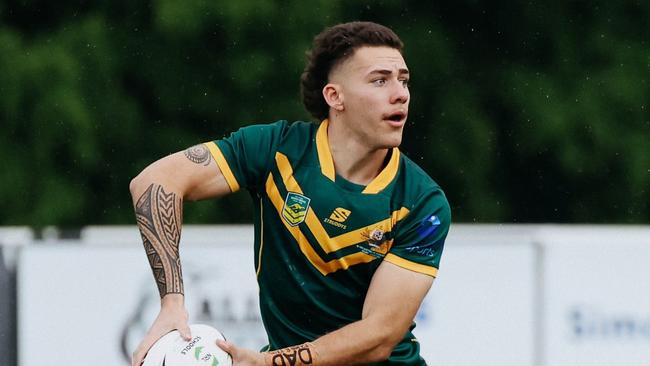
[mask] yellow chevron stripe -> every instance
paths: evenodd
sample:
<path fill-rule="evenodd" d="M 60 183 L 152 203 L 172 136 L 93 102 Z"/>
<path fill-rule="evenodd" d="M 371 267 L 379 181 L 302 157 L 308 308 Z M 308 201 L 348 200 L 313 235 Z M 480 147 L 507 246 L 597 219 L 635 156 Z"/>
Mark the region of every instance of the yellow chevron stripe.
<path fill-rule="evenodd" d="M 298 245 L 303 254 L 309 261 L 321 274 L 326 275 L 341 269 L 346 269 L 353 265 L 363 263 L 369 263 L 377 258 L 360 252 L 354 253 L 339 259 L 336 259 L 325 262 L 315 251 L 311 246 L 308 240 L 300 230 L 298 226 L 291 226 L 286 221 L 281 220 Z M 269 174 L 265 185 L 267 194 L 279 215 L 281 215 L 284 202 L 273 179 L 272 174 Z"/>
<path fill-rule="evenodd" d="M 390 253 L 385 256 L 384 260 L 406 269 L 434 277 L 436 277 L 438 272 L 437 268 L 413 262 L 400 257 Z"/>
<path fill-rule="evenodd" d="M 385 232 L 390 231 L 396 224 L 398 222 L 405 218 L 409 212 L 408 208 L 403 207 L 399 210 L 395 211 L 391 214 L 391 217 L 367 226 L 340 235 L 329 239 L 329 237 L 322 226 L 319 221 L 317 221 L 324 234 L 329 240 L 329 245 L 330 252 L 336 251 L 366 240 L 362 233 L 378 228 Z M 312 232 L 317 239 L 319 237 Z"/>
<path fill-rule="evenodd" d="M 293 171 L 287 156 L 277 151 L 275 158 L 277 166 L 287 190 L 288 191 L 303 194 L 302 190 L 293 176 Z"/>
<path fill-rule="evenodd" d="M 344 234 L 331 238 L 328 234 L 317 216 L 311 207 L 309 207 L 305 221 L 309 229 L 316 239 L 323 250 L 328 254 L 366 240 L 361 234 L 365 231 L 374 229 L 379 227 L 384 231 L 389 231 L 398 222 L 405 218 L 410 211 L 404 207 L 392 213 L 391 217 Z M 292 168 L 288 159 L 284 154 L 277 152 L 275 158 L 277 166 L 287 190 L 303 194 L 303 191 L 294 177 Z"/>

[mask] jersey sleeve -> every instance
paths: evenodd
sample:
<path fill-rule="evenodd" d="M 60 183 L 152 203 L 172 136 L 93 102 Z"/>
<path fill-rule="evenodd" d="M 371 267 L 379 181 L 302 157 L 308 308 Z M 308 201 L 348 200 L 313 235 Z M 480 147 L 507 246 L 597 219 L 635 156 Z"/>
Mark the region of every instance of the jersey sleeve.
<path fill-rule="evenodd" d="M 436 277 L 445 241 L 451 222 L 451 214 L 448 202 L 442 191 L 438 189 L 422 195 L 413 205 L 407 216 L 396 228 L 393 244 L 384 260 L 404 268 L 417 272 Z"/>
<path fill-rule="evenodd" d="M 253 190 L 260 186 L 262 181 L 266 178 L 270 169 L 270 165 L 285 130 L 288 126 L 288 121 L 280 121 L 268 124 L 251 125 L 240 129 L 225 138 L 205 143 L 225 178 L 232 192 L 238 191 L 241 187 Z"/>

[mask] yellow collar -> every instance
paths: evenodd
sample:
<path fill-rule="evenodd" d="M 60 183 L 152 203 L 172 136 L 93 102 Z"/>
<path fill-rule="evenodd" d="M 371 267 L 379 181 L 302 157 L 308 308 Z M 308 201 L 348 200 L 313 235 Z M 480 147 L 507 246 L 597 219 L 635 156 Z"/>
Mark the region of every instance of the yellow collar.
<path fill-rule="evenodd" d="M 328 128 L 329 122 L 326 118 L 318 129 L 316 136 L 316 146 L 322 174 L 334 182 L 336 178 L 336 174 L 334 165 L 328 140 Z M 399 168 L 400 152 L 398 148 L 393 147 L 390 160 L 384 168 L 366 187 L 362 193 L 369 194 L 375 194 L 379 192 L 389 185 L 395 177 Z"/>

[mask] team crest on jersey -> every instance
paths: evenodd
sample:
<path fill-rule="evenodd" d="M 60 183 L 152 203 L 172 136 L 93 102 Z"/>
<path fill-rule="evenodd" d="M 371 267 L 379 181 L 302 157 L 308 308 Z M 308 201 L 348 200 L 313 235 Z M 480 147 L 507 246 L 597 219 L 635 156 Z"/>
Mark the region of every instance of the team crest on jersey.
<path fill-rule="evenodd" d="M 387 254 L 388 250 L 388 240 L 387 235 L 381 227 L 376 228 L 364 230 L 361 234 L 366 240 L 366 242 L 362 244 L 358 244 L 357 246 L 363 253 L 371 255 L 379 258 L 383 257 Z"/>
<path fill-rule="evenodd" d="M 292 192 L 289 192 L 285 200 L 284 205 L 282 212 L 282 216 L 289 225 L 294 226 L 298 225 L 304 221 L 309 207 L 310 202 L 310 198 L 300 194 Z"/>

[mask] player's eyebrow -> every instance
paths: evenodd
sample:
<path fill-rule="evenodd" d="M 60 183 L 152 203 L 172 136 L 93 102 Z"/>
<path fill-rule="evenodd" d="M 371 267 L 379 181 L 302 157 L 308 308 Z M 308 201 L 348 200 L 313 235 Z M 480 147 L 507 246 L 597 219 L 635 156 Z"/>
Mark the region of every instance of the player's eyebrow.
<path fill-rule="evenodd" d="M 381 68 L 383 69 L 375 69 L 371 70 L 368 74 L 370 76 L 375 74 L 386 75 L 391 75 L 394 71 L 390 69 L 385 69 Z M 398 75 L 409 75 L 410 73 L 408 69 L 404 68 L 400 68 L 398 71 Z"/>

